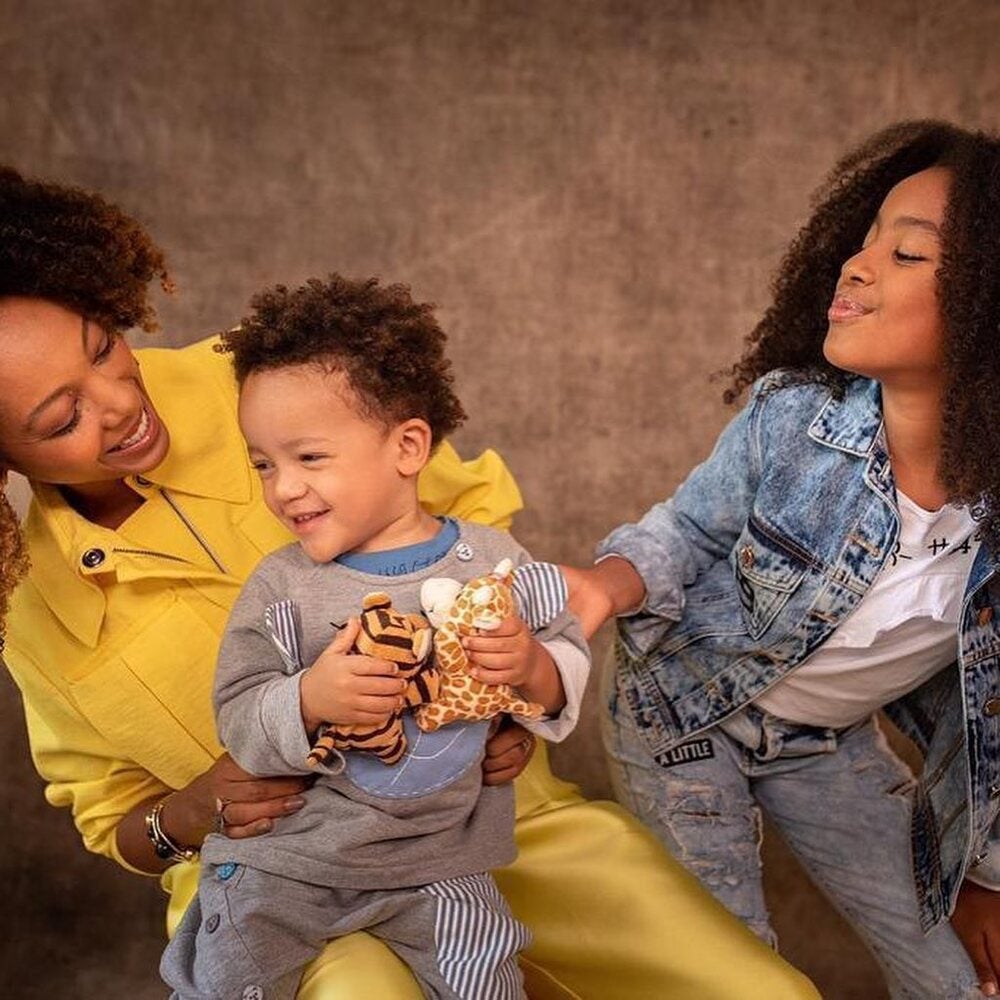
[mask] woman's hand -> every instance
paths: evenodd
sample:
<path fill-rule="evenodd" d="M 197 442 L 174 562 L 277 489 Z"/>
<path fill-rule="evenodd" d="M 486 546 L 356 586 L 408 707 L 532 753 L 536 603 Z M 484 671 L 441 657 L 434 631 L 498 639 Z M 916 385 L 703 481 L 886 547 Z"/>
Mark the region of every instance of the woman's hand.
<path fill-rule="evenodd" d="M 483 765 L 483 781 L 485 785 L 499 785 L 513 780 L 525 769 L 535 751 L 535 737 L 508 716 L 501 716 L 492 734 L 487 740 Z"/>
<path fill-rule="evenodd" d="M 982 992 L 985 996 L 997 996 L 1000 992 L 1000 893 L 965 880 L 962 885 L 954 913 L 951 918 L 952 927 L 972 961 Z"/>
<path fill-rule="evenodd" d="M 173 839 L 184 846 L 200 846 L 209 832 L 223 832 L 229 837 L 237 839 L 258 835 L 270 831 L 274 820 L 298 811 L 305 803 L 302 793 L 312 784 L 313 776 L 299 776 L 257 777 L 246 772 L 228 754 L 224 754 L 206 771 L 184 788 L 167 797 L 161 815 L 162 828 Z"/>
<path fill-rule="evenodd" d="M 560 569 L 566 581 L 569 592 L 569 607 L 579 619 L 586 638 L 590 639 L 605 621 L 611 617 L 638 607 L 645 597 L 645 584 L 630 562 L 620 557 L 610 556 L 591 567 L 583 568 L 561 565 Z"/>

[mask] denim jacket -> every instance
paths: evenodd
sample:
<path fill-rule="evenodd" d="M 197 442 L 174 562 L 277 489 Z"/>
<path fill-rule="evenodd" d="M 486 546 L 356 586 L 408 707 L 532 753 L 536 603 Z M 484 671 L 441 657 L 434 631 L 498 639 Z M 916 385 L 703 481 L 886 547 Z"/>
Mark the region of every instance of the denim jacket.
<path fill-rule="evenodd" d="M 633 563 L 647 586 L 647 599 L 640 613 L 620 620 L 617 681 L 619 696 L 626 698 L 654 757 L 733 714 L 801 664 L 856 607 L 897 545 L 899 516 L 884 434 L 879 385 L 866 379 L 853 379 L 841 401 L 817 384 L 778 387 L 776 373 L 756 382 L 749 402 L 724 431 L 709 459 L 694 469 L 672 498 L 653 507 L 638 523 L 620 526 L 599 546 L 598 554 L 619 554 Z M 1000 884 L 1000 825 L 993 831 L 1000 804 L 1000 579 L 996 575 L 998 560 L 981 546 L 967 579 L 957 638 L 957 662 L 885 709 L 888 715 L 923 752 L 926 761 L 915 791 L 912 831 L 914 876 L 925 929 L 949 916 L 968 868 L 986 883 Z"/>

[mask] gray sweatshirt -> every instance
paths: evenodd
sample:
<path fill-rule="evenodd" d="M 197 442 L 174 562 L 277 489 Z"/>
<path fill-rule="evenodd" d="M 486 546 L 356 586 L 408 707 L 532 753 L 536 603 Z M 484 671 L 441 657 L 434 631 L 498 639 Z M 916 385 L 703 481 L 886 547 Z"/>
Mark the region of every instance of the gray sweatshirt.
<path fill-rule="evenodd" d="M 354 889 L 384 889 L 419 885 L 500 867 L 514 860 L 512 786 L 484 787 L 481 768 L 487 724 L 475 723 L 460 731 L 464 748 L 459 773 L 442 752 L 443 776 L 438 788 L 418 794 L 387 794 L 365 782 L 352 780 L 350 767 L 339 775 L 326 768 L 305 795 L 306 805 L 294 815 L 277 820 L 271 833 L 239 840 L 211 834 L 201 853 L 210 864 L 232 861 L 305 882 Z M 451 577 L 463 582 L 492 570 L 505 557 L 520 565 L 530 558 L 509 534 L 467 522 L 459 522 L 460 538 L 441 560 L 418 572 L 396 576 L 371 575 L 335 562 L 316 565 L 296 543 L 265 557 L 249 579 L 233 609 L 220 650 L 215 683 L 215 702 L 220 738 L 235 760 L 249 772 L 261 775 L 314 773 L 305 763 L 310 744 L 301 717 L 299 673 L 284 661 L 265 623 L 265 610 L 276 603 L 291 600 L 297 608 L 301 663 L 310 665 L 334 638 L 336 625 L 359 613 L 366 593 L 385 590 L 401 612 L 419 611 L 420 585 L 429 577 Z M 541 641 L 587 649 L 576 621 L 565 610 L 535 636 Z M 367 772 L 375 774 L 387 766 L 364 754 Z"/>

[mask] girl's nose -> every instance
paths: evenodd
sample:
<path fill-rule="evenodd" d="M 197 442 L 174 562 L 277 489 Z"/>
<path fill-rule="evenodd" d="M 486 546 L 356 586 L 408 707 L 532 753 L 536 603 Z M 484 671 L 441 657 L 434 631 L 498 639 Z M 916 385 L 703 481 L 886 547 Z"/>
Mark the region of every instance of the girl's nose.
<path fill-rule="evenodd" d="M 857 284 L 868 284 L 874 279 L 874 273 L 867 248 L 863 248 L 847 260 L 842 267 L 841 271 L 842 275 L 847 281 Z"/>

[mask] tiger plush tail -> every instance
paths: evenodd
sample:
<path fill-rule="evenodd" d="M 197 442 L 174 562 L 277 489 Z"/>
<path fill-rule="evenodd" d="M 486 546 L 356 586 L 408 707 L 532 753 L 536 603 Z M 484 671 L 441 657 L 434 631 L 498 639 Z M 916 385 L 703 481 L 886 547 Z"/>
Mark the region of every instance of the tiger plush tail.
<path fill-rule="evenodd" d="M 369 752 L 389 766 L 398 762 L 405 752 L 406 742 L 400 717 L 394 716 L 381 728 L 358 727 L 362 732 L 352 732 L 353 727 L 325 726 L 320 732 L 319 736 L 307 755 L 306 764 L 311 767 L 328 764 L 340 751 L 357 750 Z"/>

